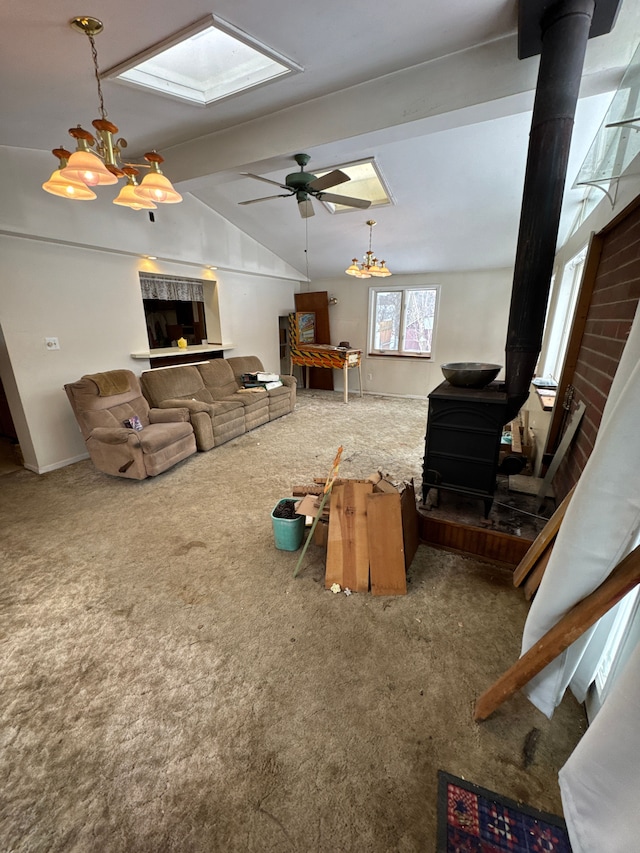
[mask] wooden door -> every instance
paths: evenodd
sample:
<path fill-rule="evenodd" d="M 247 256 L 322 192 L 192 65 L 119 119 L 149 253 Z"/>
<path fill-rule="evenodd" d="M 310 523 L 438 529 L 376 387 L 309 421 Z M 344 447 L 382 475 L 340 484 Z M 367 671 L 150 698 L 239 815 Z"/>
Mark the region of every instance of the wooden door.
<path fill-rule="evenodd" d="M 294 295 L 296 312 L 314 312 L 316 316 L 316 338 L 315 343 L 322 344 L 331 344 L 329 318 L 328 291 L 310 292 L 298 293 Z M 309 387 L 327 390 L 334 390 L 333 373 L 332 369 L 310 367 L 309 372 Z"/>

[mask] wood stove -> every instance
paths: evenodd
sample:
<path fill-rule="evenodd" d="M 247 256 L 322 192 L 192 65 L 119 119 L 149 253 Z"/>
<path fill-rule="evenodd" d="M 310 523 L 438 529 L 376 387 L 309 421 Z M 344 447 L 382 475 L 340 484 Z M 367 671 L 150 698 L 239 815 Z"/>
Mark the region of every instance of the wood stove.
<path fill-rule="evenodd" d="M 429 406 L 423 470 L 422 499 L 424 503 L 431 488 L 443 489 L 483 499 L 486 517 L 491 509 L 496 485 L 499 449 L 507 404 L 507 397 L 501 382 L 494 382 L 482 389 L 456 387 L 445 381 L 429 394 Z"/>

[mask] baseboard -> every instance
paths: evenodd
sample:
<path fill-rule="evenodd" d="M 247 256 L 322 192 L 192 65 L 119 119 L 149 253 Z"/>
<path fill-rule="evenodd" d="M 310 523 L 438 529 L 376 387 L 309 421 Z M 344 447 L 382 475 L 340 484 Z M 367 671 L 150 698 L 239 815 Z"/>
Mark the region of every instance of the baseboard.
<path fill-rule="evenodd" d="M 44 474 L 62 468 L 80 461 L 83 461 L 89 458 L 89 453 L 85 453 L 45 466 L 35 466 L 27 463 L 23 464 L 25 468 L 30 471 L 37 474 Z"/>

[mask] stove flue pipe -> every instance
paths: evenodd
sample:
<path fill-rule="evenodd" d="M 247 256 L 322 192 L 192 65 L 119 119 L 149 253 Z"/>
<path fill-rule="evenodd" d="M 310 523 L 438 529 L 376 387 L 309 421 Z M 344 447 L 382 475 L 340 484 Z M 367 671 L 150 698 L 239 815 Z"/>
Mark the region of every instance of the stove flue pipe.
<path fill-rule="evenodd" d="M 513 419 L 527 398 L 541 346 L 555 253 L 571 137 L 584 60 L 595 4 L 594 0 L 558 0 L 543 11 L 540 22 L 542 45 L 527 160 L 506 345 L 505 390 L 508 398 L 506 423 Z"/>

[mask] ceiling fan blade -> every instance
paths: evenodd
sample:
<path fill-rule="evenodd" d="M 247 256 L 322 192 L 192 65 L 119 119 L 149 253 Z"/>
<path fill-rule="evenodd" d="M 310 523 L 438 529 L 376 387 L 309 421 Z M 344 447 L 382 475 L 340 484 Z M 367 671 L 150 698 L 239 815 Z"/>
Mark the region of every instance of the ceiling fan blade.
<path fill-rule="evenodd" d="M 367 200 L 344 196 L 337 194 L 323 192 L 318 194 L 318 199 L 322 201 L 354 207 L 362 209 L 366 209 L 371 206 L 371 201 Z"/>
<path fill-rule="evenodd" d="M 287 198 L 292 194 L 286 195 L 282 194 L 280 195 L 273 195 L 268 197 L 264 197 L 253 199 L 248 200 L 240 202 L 237 204 L 244 205 L 252 204 L 264 201 L 279 198 Z"/>
<path fill-rule="evenodd" d="M 298 207 L 301 217 L 305 219 L 315 215 L 314 209 L 310 199 L 305 199 L 298 201 Z"/>
<path fill-rule="evenodd" d="M 265 178 L 261 176 L 250 173 L 240 173 L 244 176 L 249 177 L 280 187 L 284 189 L 288 189 L 287 186 L 272 180 Z"/>
<path fill-rule="evenodd" d="M 315 191 L 323 190 L 351 180 L 349 176 L 340 170 L 334 170 L 312 181 L 308 184 L 309 188 Z"/>

